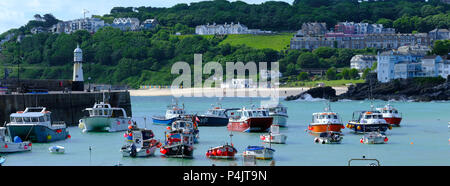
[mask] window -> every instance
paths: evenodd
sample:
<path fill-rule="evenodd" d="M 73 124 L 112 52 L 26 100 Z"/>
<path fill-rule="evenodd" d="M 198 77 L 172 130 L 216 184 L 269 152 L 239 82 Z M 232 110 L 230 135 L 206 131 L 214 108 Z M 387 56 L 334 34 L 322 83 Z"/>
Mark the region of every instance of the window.
<path fill-rule="evenodd" d="M 38 122 L 38 117 L 32 117 L 31 120 L 33 122 Z"/>
<path fill-rule="evenodd" d="M 30 122 L 30 118 L 28 117 L 24 117 L 23 120 L 24 118 L 24 122 Z"/>
<path fill-rule="evenodd" d="M 16 122 L 23 122 L 23 118 L 19 117 L 16 117 Z"/>
<path fill-rule="evenodd" d="M 45 122 L 45 120 L 43 116 L 39 117 L 39 122 Z"/>
<path fill-rule="evenodd" d="M 12 122 L 16 122 L 15 117 L 11 117 L 10 120 Z"/>

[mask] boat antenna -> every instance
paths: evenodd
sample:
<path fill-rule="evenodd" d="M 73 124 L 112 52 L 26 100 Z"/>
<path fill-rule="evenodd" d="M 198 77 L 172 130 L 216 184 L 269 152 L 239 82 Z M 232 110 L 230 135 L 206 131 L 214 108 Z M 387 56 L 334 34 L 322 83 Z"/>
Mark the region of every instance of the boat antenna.
<path fill-rule="evenodd" d="M 91 166 L 91 154 L 92 148 L 93 147 L 89 146 L 89 157 L 90 155 L 89 162 L 89 166 Z"/>

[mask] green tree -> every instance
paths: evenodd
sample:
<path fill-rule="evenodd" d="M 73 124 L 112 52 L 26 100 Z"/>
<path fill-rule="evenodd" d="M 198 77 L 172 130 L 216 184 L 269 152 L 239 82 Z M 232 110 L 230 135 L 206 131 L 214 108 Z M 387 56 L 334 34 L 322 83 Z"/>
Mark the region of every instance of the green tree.
<path fill-rule="evenodd" d="M 298 76 L 297 75 L 297 80 L 302 81 L 310 80 L 309 79 L 309 77 L 307 72 L 300 72 Z"/>
<path fill-rule="evenodd" d="M 328 80 L 336 80 L 336 74 L 337 76 L 336 69 L 334 68 L 329 68 L 326 73 L 326 76 Z"/>
<path fill-rule="evenodd" d="M 314 54 L 310 52 L 305 52 L 300 55 L 297 60 L 297 64 L 301 67 L 299 68 L 312 68 L 317 67 L 317 66 L 319 63 L 319 58 Z"/>

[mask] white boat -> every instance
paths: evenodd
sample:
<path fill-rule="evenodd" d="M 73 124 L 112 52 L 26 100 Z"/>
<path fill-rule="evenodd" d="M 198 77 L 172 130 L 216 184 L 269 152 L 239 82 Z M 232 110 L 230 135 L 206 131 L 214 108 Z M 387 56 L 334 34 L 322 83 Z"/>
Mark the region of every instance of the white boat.
<path fill-rule="evenodd" d="M 331 107 L 328 103 L 326 108 L 325 106 L 324 112 L 320 112 L 314 113 L 312 115 L 312 120 L 308 127 L 309 132 L 313 135 L 317 136 L 325 132 L 341 132 L 341 130 L 345 128 L 338 113 L 334 112 L 331 111 Z"/>
<path fill-rule="evenodd" d="M 89 112 L 89 116 L 83 118 L 79 120 L 79 126 L 84 132 L 95 131 L 105 131 L 112 132 L 123 131 L 127 130 L 127 128 L 132 122 L 130 117 L 127 117 L 126 111 L 122 108 L 116 108 L 112 107 L 107 103 L 101 102 L 96 104 L 91 108 L 87 108 L 84 110 Z"/>
<path fill-rule="evenodd" d="M 314 139 L 315 144 L 316 143 L 325 144 L 340 144 L 343 138 L 340 132 L 336 132 L 331 131 L 327 132 L 320 133 L 320 135 Z"/>
<path fill-rule="evenodd" d="M 279 131 L 279 125 L 271 125 L 270 129 L 270 133 L 269 134 L 261 135 L 260 138 L 262 140 L 265 142 L 270 143 L 274 143 L 285 144 L 286 142 L 287 137 L 285 134 L 281 134 Z"/>
<path fill-rule="evenodd" d="M 14 141 L 8 134 L 8 132 L 6 128 L 4 127 L 0 127 L 0 153 L 8 153 L 17 152 L 30 151 L 32 150 L 32 146 L 31 142 L 22 142 L 21 138 L 19 136 L 15 136 L 14 139 Z"/>
<path fill-rule="evenodd" d="M 273 159 L 273 157 L 275 150 L 271 148 L 269 148 L 262 146 L 248 146 L 243 153 L 243 156 L 253 156 L 257 159 L 268 160 Z"/>
<path fill-rule="evenodd" d="M 288 114 L 287 113 L 287 107 L 284 106 L 280 103 L 276 103 L 278 104 L 270 104 L 262 105 L 262 108 L 268 109 L 269 113 L 269 116 L 273 117 L 273 125 L 278 125 L 281 127 L 286 127 L 287 125 Z"/>
<path fill-rule="evenodd" d="M 121 152 L 123 156 L 124 157 L 145 157 L 154 155 L 155 151 L 161 146 L 161 144 L 158 140 L 154 139 L 154 135 L 152 130 L 141 129 L 135 128 L 133 128 L 130 130 L 123 136 L 127 138 L 127 144 L 121 147 L 120 153 Z"/>
<path fill-rule="evenodd" d="M 387 143 L 388 139 L 386 136 L 378 132 L 370 132 L 366 134 L 360 139 L 360 141 L 361 143 L 366 144 L 382 144 Z"/>
<path fill-rule="evenodd" d="M 49 147 L 49 151 L 54 154 L 61 154 L 65 153 L 65 148 L 62 146 L 57 145 Z"/>

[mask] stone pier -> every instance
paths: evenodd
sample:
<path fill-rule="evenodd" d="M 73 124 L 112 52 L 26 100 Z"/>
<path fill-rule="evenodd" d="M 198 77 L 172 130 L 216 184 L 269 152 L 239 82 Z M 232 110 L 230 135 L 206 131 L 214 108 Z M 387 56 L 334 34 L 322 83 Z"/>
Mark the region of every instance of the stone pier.
<path fill-rule="evenodd" d="M 67 93 L 59 92 L 50 92 L 47 94 L 31 94 L 27 93 L 0 95 L 0 126 L 2 126 L 9 121 L 9 115 L 17 111 L 23 111 L 27 107 L 34 107 L 38 106 L 47 108 L 47 110 L 52 112 L 52 121 L 65 121 L 70 126 L 78 125 L 78 122 L 86 113 L 81 110 L 91 107 L 97 102 L 103 101 L 103 97 L 105 97 L 105 102 L 110 103 L 112 107 L 117 107 L 124 108 L 126 111 L 128 116 L 131 118 L 132 114 L 130 96 L 129 92 L 125 90 L 122 91 L 90 92 L 71 92 Z"/>

